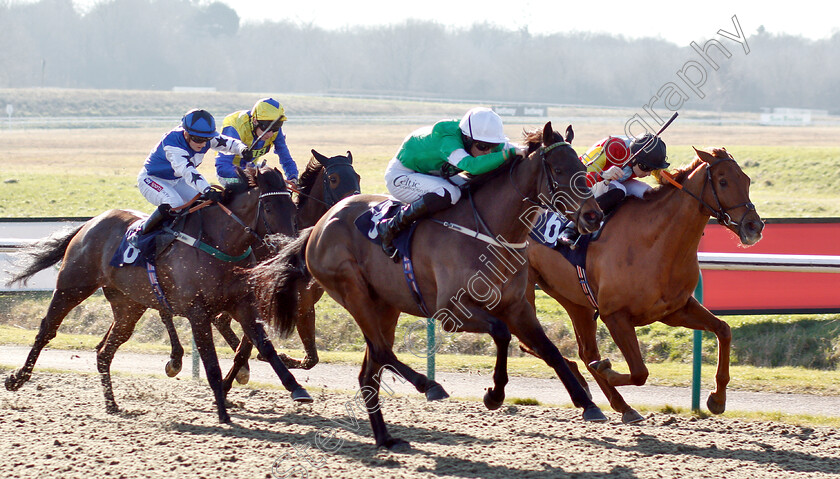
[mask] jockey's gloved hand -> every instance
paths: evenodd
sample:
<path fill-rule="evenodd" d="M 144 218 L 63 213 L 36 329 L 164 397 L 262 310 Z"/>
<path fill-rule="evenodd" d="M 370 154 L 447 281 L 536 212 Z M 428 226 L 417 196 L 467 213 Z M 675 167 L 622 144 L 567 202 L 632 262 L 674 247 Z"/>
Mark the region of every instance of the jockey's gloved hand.
<path fill-rule="evenodd" d="M 245 149 L 242 153 L 241 155 L 240 155 L 244 162 L 252 162 L 253 160 L 253 151 L 250 149 Z"/>
<path fill-rule="evenodd" d="M 290 184 L 292 187 L 297 188 L 298 186 L 298 178 L 294 177 L 287 180 L 286 180 L 288 184 Z"/>
<path fill-rule="evenodd" d="M 624 175 L 622 168 L 614 165 L 600 175 L 604 180 L 611 181 L 620 180 Z"/>
<path fill-rule="evenodd" d="M 211 186 L 205 189 L 202 193 L 202 199 L 206 201 L 210 201 L 218 203 L 222 202 L 223 196 L 222 191 L 216 189 Z"/>
<path fill-rule="evenodd" d="M 528 152 L 528 148 L 529 147 L 521 145 L 515 144 L 513 145 L 515 152 L 515 154 L 522 157 L 527 157 Z"/>

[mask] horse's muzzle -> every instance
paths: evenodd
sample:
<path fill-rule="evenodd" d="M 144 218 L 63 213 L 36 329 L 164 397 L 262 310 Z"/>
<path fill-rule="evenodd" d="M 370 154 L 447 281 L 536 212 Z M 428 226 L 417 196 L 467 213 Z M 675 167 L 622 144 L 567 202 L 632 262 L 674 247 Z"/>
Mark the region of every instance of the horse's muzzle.
<path fill-rule="evenodd" d="M 578 217 L 576 223 L 578 230 L 581 234 L 588 234 L 597 231 L 600 227 L 601 222 L 603 218 L 603 213 L 594 198 L 595 197 L 590 197 L 581 207 L 578 213 Z"/>
<path fill-rule="evenodd" d="M 737 233 L 742 244 L 749 246 L 757 243 L 762 237 L 762 232 L 765 226 L 759 215 L 754 210 L 750 210 L 745 214 L 740 223 Z"/>

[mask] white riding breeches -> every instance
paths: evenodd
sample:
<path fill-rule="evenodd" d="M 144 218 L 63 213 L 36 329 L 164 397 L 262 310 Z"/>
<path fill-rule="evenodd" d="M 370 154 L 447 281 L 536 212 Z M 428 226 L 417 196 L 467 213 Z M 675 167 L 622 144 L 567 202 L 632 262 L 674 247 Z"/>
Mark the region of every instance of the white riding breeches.
<path fill-rule="evenodd" d="M 399 201 L 409 203 L 417 200 L 427 193 L 434 193 L 443 197 L 448 190 L 453 205 L 460 199 L 461 191 L 457 185 L 463 184 L 467 180 L 462 176 L 456 175 L 450 178 L 453 184 L 443 178 L 417 172 L 406 167 L 396 157 L 391 160 L 386 168 L 384 176 L 389 193 Z"/>
<path fill-rule="evenodd" d="M 608 191 L 614 189 L 621 189 L 626 195 L 630 195 L 642 198 L 646 192 L 652 189 L 651 186 L 644 182 L 631 178 L 624 181 L 625 182 L 612 181 L 607 184 L 604 180 L 593 185 L 592 192 L 595 197 L 599 197 Z"/>
<path fill-rule="evenodd" d="M 182 178 L 178 178 L 170 180 L 148 175 L 144 168 L 138 176 L 138 188 L 141 194 L 151 203 L 156 206 L 163 204 L 168 204 L 172 207 L 178 207 L 183 205 L 193 198 L 198 192 Z"/>

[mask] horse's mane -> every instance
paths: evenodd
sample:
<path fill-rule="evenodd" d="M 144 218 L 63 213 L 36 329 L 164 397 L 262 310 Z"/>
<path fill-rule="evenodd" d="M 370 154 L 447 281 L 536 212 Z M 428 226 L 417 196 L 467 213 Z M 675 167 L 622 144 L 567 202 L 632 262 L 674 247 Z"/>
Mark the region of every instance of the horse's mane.
<path fill-rule="evenodd" d="M 697 155 L 692 162 L 685 166 L 669 173 L 677 183 L 682 184 L 693 171 L 704 162 Z M 671 183 L 662 176 L 657 176 L 658 186 L 645 195 L 645 199 L 651 199 L 657 197 L 663 191 L 667 191 L 675 187 Z M 730 155 L 725 148 L 713 148 L 710 153 L 716 158 L 722 158 L 720 159 L 730 158 Z"/>
<path fill-rule="evenodd" d="M 297 195 L 297 202 L 296 206 L 300 209 L 305 203 L 314 185 L 316 179 L 323 166 L 314 156 L 312 156 L 303 172 L 299 177 L 298 182 L 299 189 L 302 194 Z"/>
<path fill-rule="evenodd" d="M 528 146 L 528 150 L 529 154 L 539 148 L 543 142 L 543 129 L 536 128 L 532 130 L 523 130 L 523 139 Z M 553 134 L 554 138 L 554 142 L 561 142 L 565 140 L 558 132 L 554 131 Z"/>

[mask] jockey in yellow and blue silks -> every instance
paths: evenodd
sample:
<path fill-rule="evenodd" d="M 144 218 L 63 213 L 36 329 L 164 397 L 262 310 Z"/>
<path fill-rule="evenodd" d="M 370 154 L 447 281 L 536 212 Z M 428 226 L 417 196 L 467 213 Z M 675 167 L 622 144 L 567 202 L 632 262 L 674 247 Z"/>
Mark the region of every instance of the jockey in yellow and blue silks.
<path fill-rule="evenodd" d="M 240 140 L 250 147 L 251 157 L 247 158 L 237 155 L 221 152 L 217 155 L 215 164 L 218 178 L 221 184 L 226 186 L 240 181 L 235 167 L 253 166 L 254 162 L 260 157 L 268 153 L 272 145 L 279 158 L 280 164 L 287 180 L 293 183 L 297 182 L 298 170 L 286 144 L 286 139 L 281 127 L 287 118 L 283 106 L 272 98 L 264 98 L 257 101 L 251 110 L 244 110 L 235 112 L 227 116 L 223 121 L 222 134 Z"/>
<path fill-rule="evenodd" d="M 221 201 L 221 191 L 212 188 L 196 168 L 202 163 L 205 153 L 212 149 L 242 155 L 247 153 L 247 145 L 236 139 L 221 135 L 216 130 L 215 120 L 209 112 L 199 109 L 193 109 L 186 113 L 179 126 L 165 134 L 160 141 L 150 152 L 138 176 L 138 190 L 149 202 L 158 207 L 144 223 L 141 229 L 142 235 L 152 230 L 163 220 L 171 217 L 170 208 L 182 206 L 200 192 L 207 200 Z"/>

